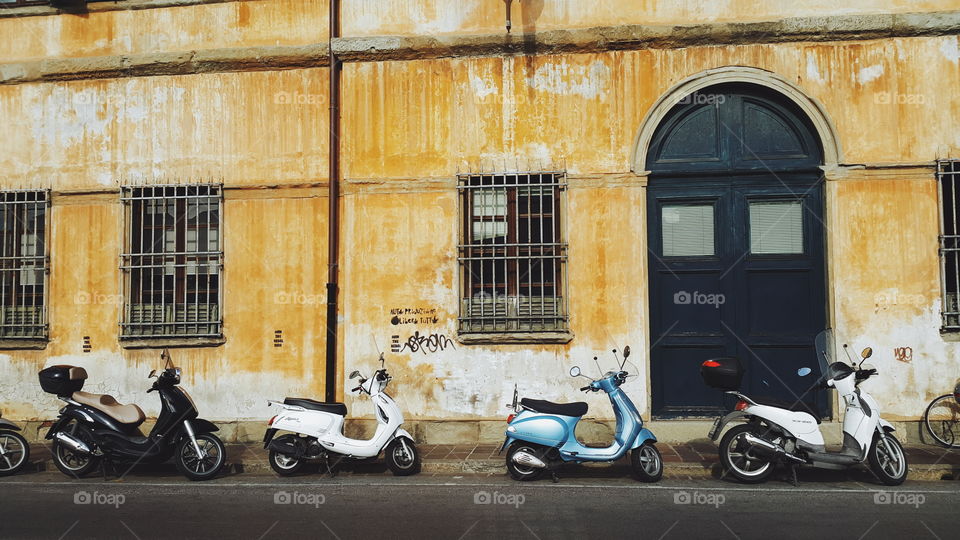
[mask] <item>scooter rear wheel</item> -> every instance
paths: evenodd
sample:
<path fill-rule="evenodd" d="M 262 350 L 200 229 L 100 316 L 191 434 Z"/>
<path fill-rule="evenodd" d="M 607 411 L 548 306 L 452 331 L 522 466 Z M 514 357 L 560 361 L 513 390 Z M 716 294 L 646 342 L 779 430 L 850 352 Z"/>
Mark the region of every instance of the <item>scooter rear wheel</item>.
<path fill-rule="evenodd" d="M 0 454 L 0 476 L 9 476 L 15 474 L 26 466 L 28 462 L 30 451 L 29 446 L 25 439 L 17 433 L 10 431 L 0 431 L 0 450 L 2 450 L 2 454 Z"/>
<path fill-rule="evenodd" d="M 774 472 L 775 464 L 756 455 L 745 440 L 746 434 L 758 435 L 759 429 L 750 424 L 741 424 L 730 429 L 721 440 L 719 451 L 721 462 L 726 473 L 730 474 L 738 480 L 745 483 L 762 483 Z"/>
<path fill-rule="evenodd" d="M 75 478 L 80 478 L 94 471 L 100 464 L 100 458 L 73 450 L 55 439 L 52 446 L 53 461 L 58 469 L 65 475 Z M 85 427 L 81 426 L 76 420 L 71 420 L 60 430 L 71 435 L 92 447 L 92 438 L 87 432 Z"/>
<path fill-rule="evenodd" d="M 506 464 L 509 475 L 515 480 L 522 481 L 534 481 L 541 477 L 546 470 L 542 468 L 525 466 L 518 464 L 513 461 L 513 457 L 517 452 L 524 451 L 534 455 L 539 455 L 542 451 L 535 446 L 526 443 L 518 442 L 514 442 L 508 449 L 506 456 Z"/>
<path fill-rule="evenodd" d="M 287 456 L 274 450 L 270 450 L 269 455 L 269 463 L 274 472 L 281 476 L 291 476 L 301 471 L 305 464 L 304 460 Z"/>

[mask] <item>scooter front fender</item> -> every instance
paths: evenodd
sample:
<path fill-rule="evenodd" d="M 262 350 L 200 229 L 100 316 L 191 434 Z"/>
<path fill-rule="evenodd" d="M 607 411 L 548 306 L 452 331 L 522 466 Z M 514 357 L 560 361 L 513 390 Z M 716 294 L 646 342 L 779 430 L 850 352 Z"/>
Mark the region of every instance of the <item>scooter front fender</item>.
<path fill-rule="evenodd" d="M 15 424 L 7 420 L 0 418 L 0 429 L 6 429 L 18 431 L 22 429 Z"/>
<path fill-rule="evenodd" d="M 886 432 L 892 432 L 896 430 L 896 428 L 889 422 L 881 418 L 879 420 L 879 424 L 882 429 Z"/>
<path fill-rule="evenodd" d="M 637 448 L 649 441 L 653 442 L 657 442 L 656 438 L 651 431 L 646 428 L 642 428 L 636 438 L 633 444 L 630 448 L 633 449 Z"/>
<path fill-rule="evenodd" d="M 395 432 L 391 440 L 397 438 L 404 437 L 408 439 L 412 442 L 414 442 L 414 439 L 411 434 L 401 427 L 398 427 Z"/>

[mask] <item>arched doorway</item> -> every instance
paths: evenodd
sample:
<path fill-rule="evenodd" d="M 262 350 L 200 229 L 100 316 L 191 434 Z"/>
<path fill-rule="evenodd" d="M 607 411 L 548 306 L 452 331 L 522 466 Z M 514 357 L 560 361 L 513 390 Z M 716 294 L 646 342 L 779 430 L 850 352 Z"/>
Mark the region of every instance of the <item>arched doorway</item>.
<path fill-rule="evenodd" d="M 797 368 L 814 363 L 813 337 L 827 325 L 824 243 L 823 151 L 812 122 L 792 101 L 767 88 L 755 84 L 731 83 L 706 87 L 690 95 L 671 108 L 652 135 L 646 156 L 646 168 L 651 171 L 647 192 L 651 349 L 652 412 L 659 417 L 714 415 L 720 405 L 717 391 L 706 388 L 698 377 L 699 364 L 708 357 L 739 356 L 748 369 L 743 390 L 794 401 L 805 392 L 811 381 L 797 376 Z"/>

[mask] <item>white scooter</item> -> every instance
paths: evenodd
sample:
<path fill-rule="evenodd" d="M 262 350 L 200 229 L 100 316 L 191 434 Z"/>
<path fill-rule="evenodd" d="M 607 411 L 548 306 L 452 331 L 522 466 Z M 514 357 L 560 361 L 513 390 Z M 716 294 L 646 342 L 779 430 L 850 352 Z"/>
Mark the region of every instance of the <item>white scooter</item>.
<path fill-rule="evenodd" d="M 862 365 L 872 354 L 872 348 L 864 348 L 859 365 L 851 359 L 851 364 L 832 361 L 832 331 L 828 330 L 817 335 L 815 346 L 822 377 L 815 383 L 822 388 L 835 388 L 846 404 L 843 419 L 843 447 L 838 451 L 827 451 L 819 428 L 820 418 L 814 407 L 800 401 L 791 403 L 769 398 L 749 397 L 736 391 L 743 373 L 736 358 L 720 358 L 703 362 L 701 373 L 708 385 L 726 390 L 738 398 L 734 411 L 718 419 L 709 435 L 714 441 L 730 420 L 741 418 L 747 422 L 732 428 L 721 439 L 719 451 L 722 465 L 734 478 L 747 483 L 759 483 L 767 479 L 778 462 L 790 464 L 796 486 L 796 465 L 806 465 L 827 469 L 844 469 L 865 463 L 883 484 L 896 485 L 903 483 L 907 475 L 908 465 L 902 446 L 893 435 L 894 427 L 881 418 L 877 401 L 859 387 L 860 383 L 877 374 L 877 370 Z M 805 367 L 796 372 L 801 376 L 809 375 L 812 369 Z"/>
<path fill-rule="evenodd" d="M 376 458 L 384 449 L 387 463 L 394 475 L 405 476 L 418 473 L 422 464 L 412 436 L 402 428 L 403 416 L 396 402 L 384 391 L 391 378 L 384 367 L 384 356 L 380 353 L 381 368 L 368 380 L 357 371 L 351 372 L 349 379 L 360 378 L 358 386 L 351 391 L 369 394 L 373 402 L 378 424 L 373 438 L 368 440 L 351 439 L 343 435 L 343 423 L 348 410 L 343 403 L 325 403 L 303 398 L 285 398 L 283 402 L 269 401 L 271 405 L 278 405 L 283 410 L 270 420 L 264 438 L 264 447 L 269 449 L 269 464 L 278 475 L 288 476 L 297 473 L 308 460 L 322 460 L 332 476 L 336 462 L 343 458 L 358 459 Z M 278 431 L 292 432 L 273 438 Z"/>

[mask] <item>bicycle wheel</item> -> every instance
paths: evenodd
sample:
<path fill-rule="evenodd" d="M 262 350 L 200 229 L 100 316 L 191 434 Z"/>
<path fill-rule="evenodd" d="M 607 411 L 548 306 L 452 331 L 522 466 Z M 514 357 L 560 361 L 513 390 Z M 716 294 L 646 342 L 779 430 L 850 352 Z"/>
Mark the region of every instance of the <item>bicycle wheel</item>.
<path fill-rule="evenodd" d="M 928 432 L 939 444 L 948 448 L 960 448 L 960 404 L 953 394 L 945 394 L 933 400 L 927 408 L 924 414 L 924 424 Z"/>

